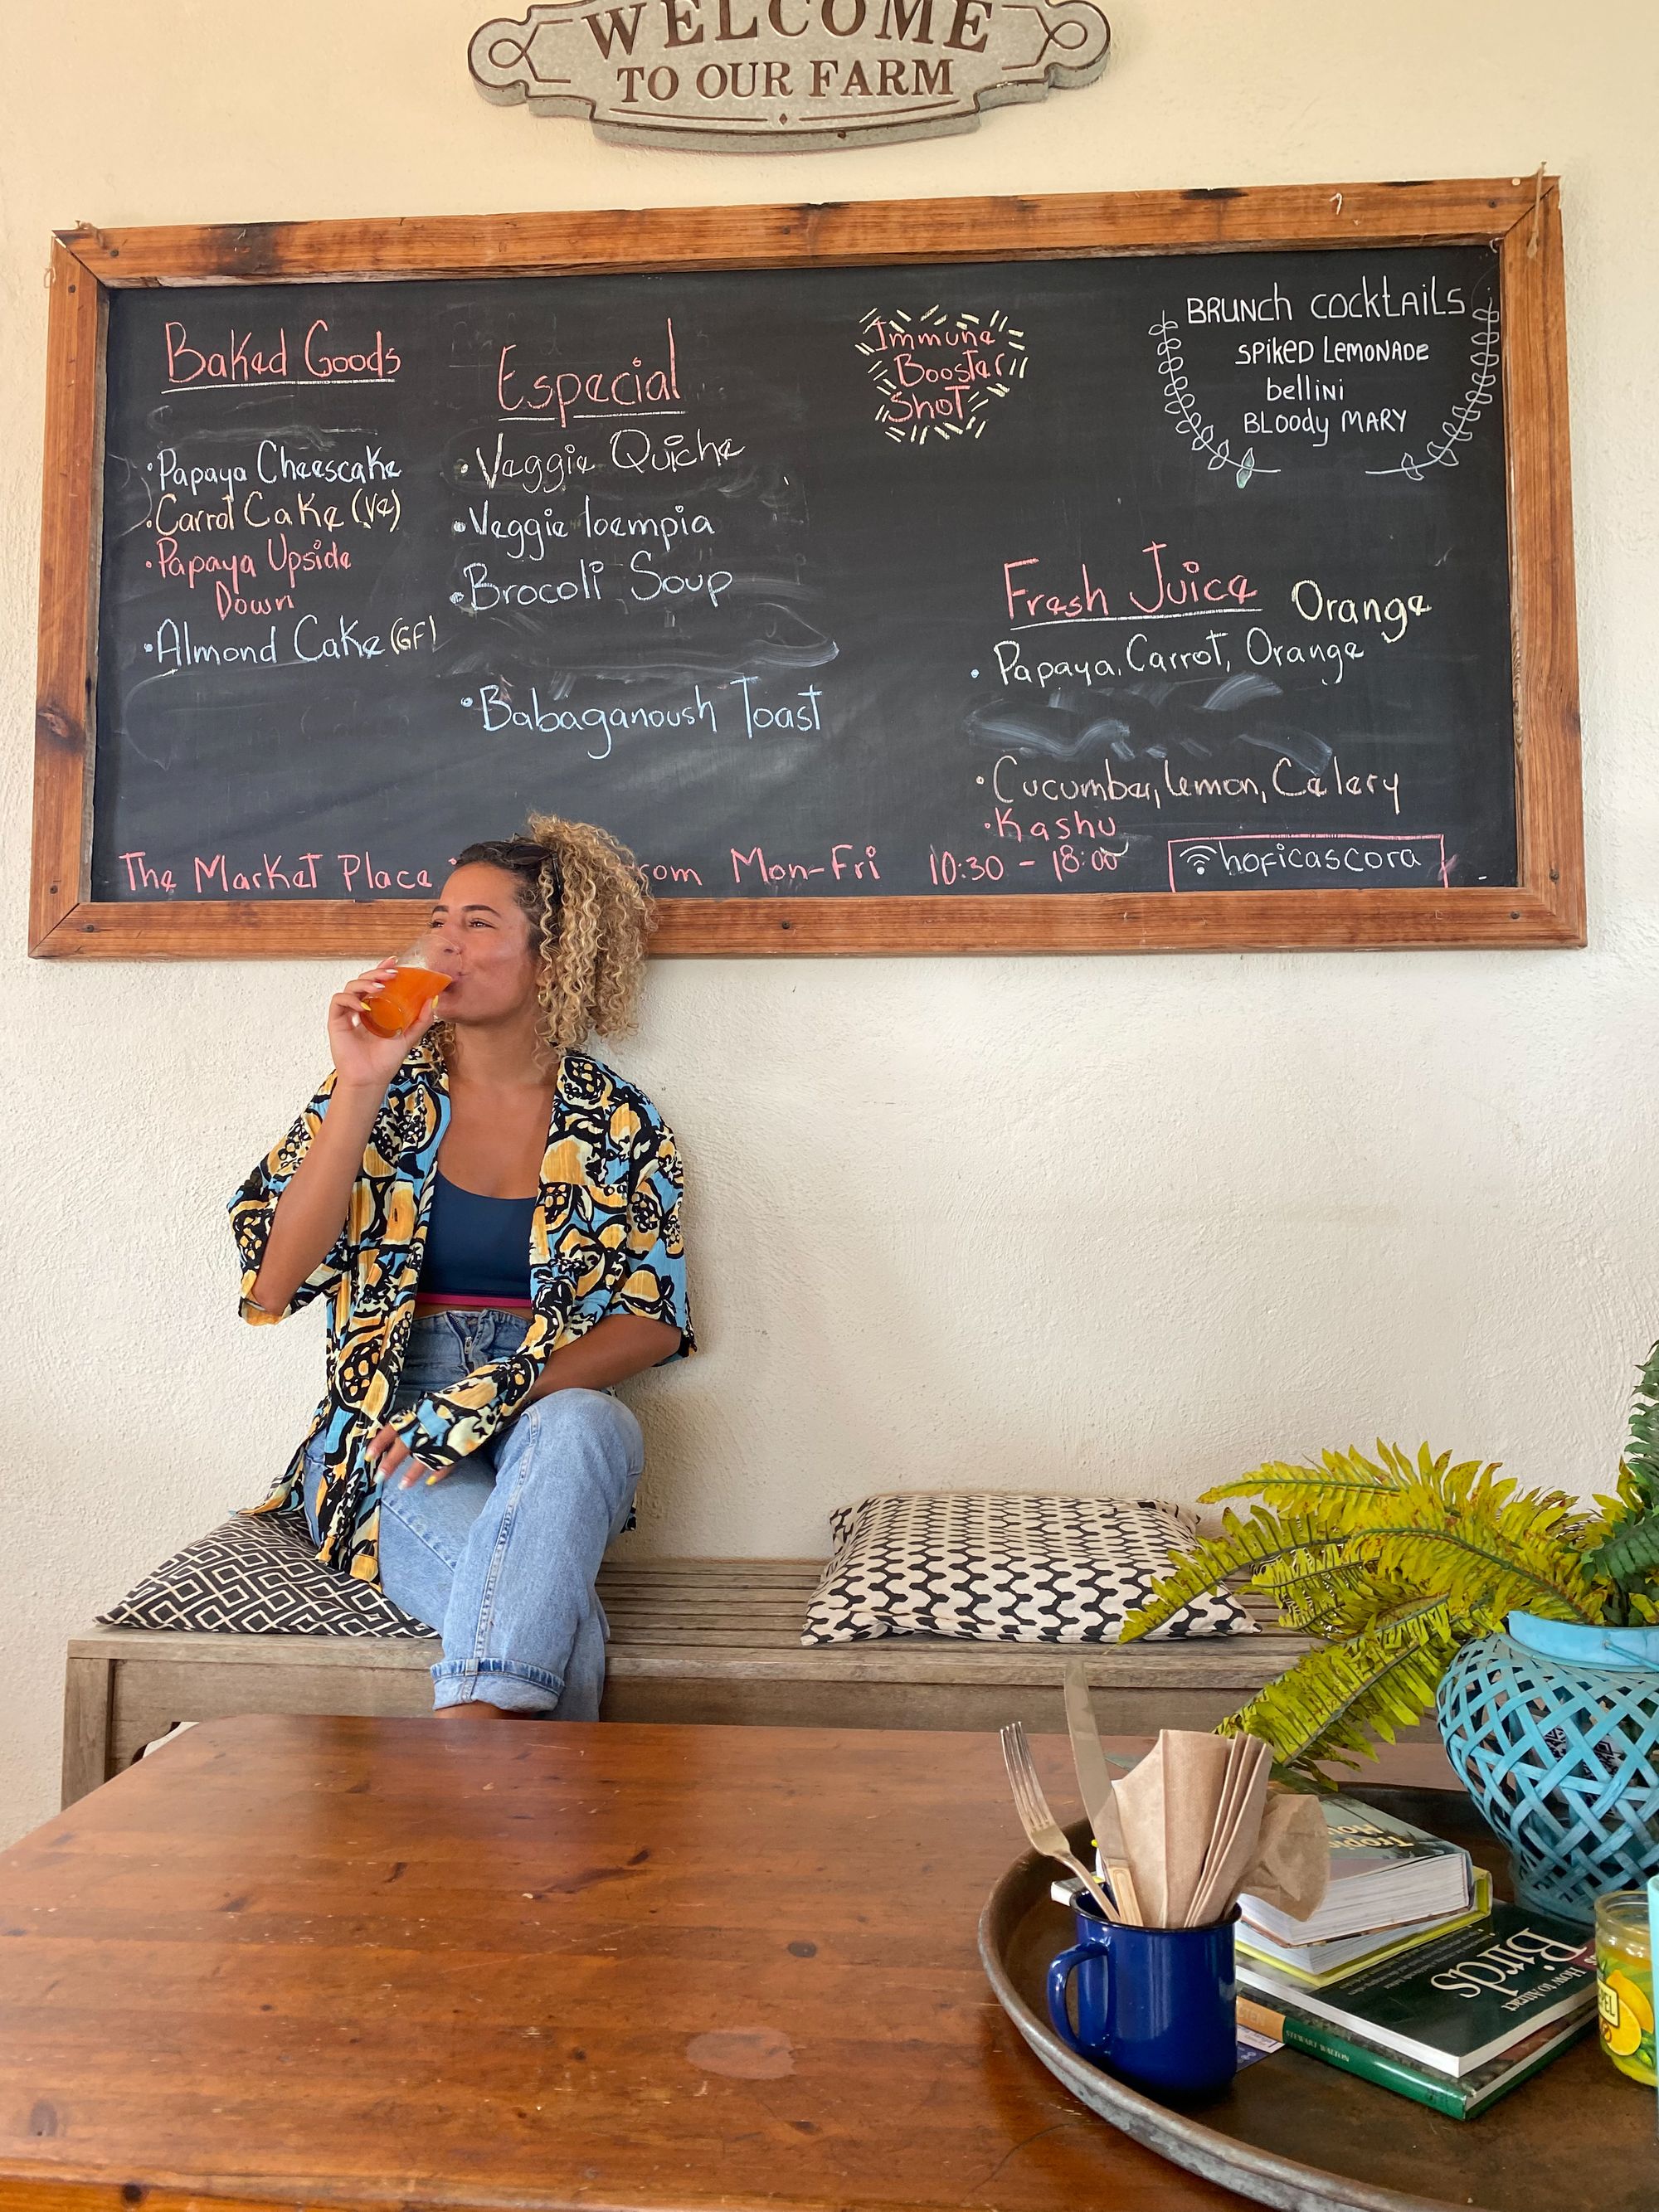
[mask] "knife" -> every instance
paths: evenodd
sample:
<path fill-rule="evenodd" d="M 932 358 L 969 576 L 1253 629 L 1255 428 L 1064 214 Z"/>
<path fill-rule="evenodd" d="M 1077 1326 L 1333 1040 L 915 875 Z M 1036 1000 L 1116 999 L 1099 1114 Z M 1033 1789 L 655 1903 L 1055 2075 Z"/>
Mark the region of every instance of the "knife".
<path fill-rule="evenodd" d="M 1068 1661 L 1063 1671 L 1065 1712 L 1079 1788 L 1100 1853 L 1100 1860 L 1125 1919 L 1144 1925 L 1135 1887 L 1126 1857 L 1124 1840 L 1113 1785 L 1091 1706 L 1085 1664 L 1081 1660 Z M 1111 1756 L 1110 1763 L 1128 1771 L 1135 1762 Z"/>

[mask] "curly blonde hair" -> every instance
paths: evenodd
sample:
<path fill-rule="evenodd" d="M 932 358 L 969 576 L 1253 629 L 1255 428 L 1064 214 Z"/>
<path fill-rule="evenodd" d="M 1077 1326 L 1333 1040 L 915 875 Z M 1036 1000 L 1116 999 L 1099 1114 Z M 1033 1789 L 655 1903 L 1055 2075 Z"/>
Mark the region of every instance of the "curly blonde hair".
<path fill-rule="evenodd" d="M 483 864 L 498 867 L 514 878 L 519 902 L 529 919 L 541 1014 L 539 1041 L 553 1060 L 580 1044 L 590 1032 L 615 1036 L 632 1026 L 648 939 L 655 925 L 655 908 L 632 852 L 597 825 L 532 813 L 523 837 L 471 844 L 458 855 L 455 866 Z"/>

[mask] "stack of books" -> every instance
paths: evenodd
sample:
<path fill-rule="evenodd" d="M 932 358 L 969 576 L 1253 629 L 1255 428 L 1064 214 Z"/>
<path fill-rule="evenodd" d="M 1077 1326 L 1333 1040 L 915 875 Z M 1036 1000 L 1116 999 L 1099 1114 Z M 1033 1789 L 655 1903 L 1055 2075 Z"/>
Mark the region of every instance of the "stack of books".
<path fill-rule="evenodd" d="M 1491 1877 L 1474 1869 L 1466 1850 L 1382 1812 L 1338 1795 L 1322 1802 L 1330 1841 L 1330 1879 L 1325 1899 L 1308 1920 L 1298 1922 L 1247 1893 L 1240 1896 L 1237 1947 L 1242 1960 L 1304 1988 L 1316 1989 L 1484 1917 L 1491 1907 Z"/>
<path fill-rule="evenodd" d="M 1280 2041 L 1455 2118 L 1472 2118 L 1542 2067 L 1586 2031 L 1595 2019 L 1595 1965 L 1580 1930 L 1518 1907 L 1492 1905 L 1490 1879 L 1461 1849 L 1389 1815 L 1339 1796 L 1324 1802 L 1333 1852 L 1328 1897 L 1307 1922 L 1297 1923 L 1245 1893 L 1235 1942 L 1240 1990 L 1256 2002 L 1241 2004 L 1241 2021 Z"/>

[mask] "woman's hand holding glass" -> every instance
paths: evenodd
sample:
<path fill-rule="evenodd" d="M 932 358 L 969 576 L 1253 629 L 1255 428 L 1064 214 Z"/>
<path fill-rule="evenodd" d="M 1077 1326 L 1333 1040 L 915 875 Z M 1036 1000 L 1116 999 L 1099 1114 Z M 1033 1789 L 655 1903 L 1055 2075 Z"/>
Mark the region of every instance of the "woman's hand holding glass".
<path fill-rule="evenodd" d="M 330 1001 L 327 1027 L 331 1053 L 339 1081 L 349 1086 L 384 1090 L 415 1043 L 422 1037 L 436 1017 L 437 996 L 428 999 L 406 1026 L 388 1036 L 381 1036 L 364 1018 L 364 1007 L 383 994 L 401 963 L 391 956 L 348 983 Z"/>

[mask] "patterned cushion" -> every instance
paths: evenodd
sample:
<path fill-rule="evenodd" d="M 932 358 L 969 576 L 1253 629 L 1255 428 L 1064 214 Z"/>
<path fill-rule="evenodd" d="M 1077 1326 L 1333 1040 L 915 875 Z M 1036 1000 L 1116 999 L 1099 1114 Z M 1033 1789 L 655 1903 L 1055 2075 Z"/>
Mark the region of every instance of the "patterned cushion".
<path fill-rule="evenodd" d="M 995 1492 L 915 1492 L 877 1494 L 832 1515 L 833 1553 L 810 1603 L 802 1643 L 819 1645 L 915 1633 L 975 1640 L 1100 1643 L 1117 1640 L 1121 1626 L 1196 1534 L 1192 1519 L 1170 1505 L 1086 1497 Z M 1255 1633 L 1254 1623 L 1223 1591 L 1193 1601 L 1153 1633 L 1160 1638 Z"/>
<path fill-rule="evenodd" d="M 433 1633 L 367 1583 L 335 1573 L 318 1560 L 301 1516 L 289 1513 L 234 1516 L 163 1564 L 98 1619 L 100 1625 L 122 1628 L 215 1633 L 416 1638 Z"/>

